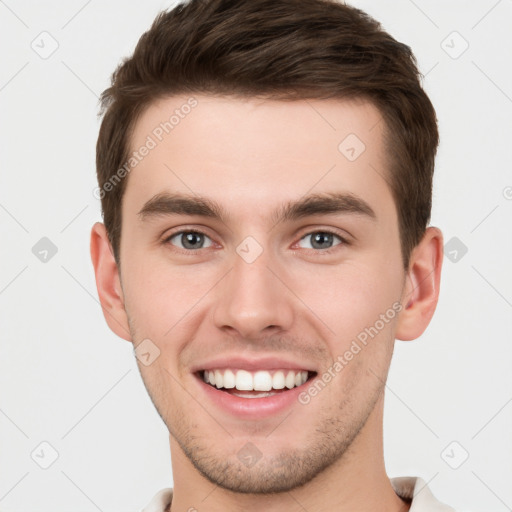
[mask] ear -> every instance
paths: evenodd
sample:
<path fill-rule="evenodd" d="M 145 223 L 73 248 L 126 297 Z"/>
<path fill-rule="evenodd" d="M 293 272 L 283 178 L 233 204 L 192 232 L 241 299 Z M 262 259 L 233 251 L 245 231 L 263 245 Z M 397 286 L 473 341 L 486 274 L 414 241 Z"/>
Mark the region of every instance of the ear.
<path fill-rule="evenodd" d="M 91 232 L 90 250 L 92 262 L 94 267 L 97 289 L 101 305 L 105 319 L 108 325 L 113 332 L 122 338 L 128 341 L 132 341 L 129 328 L 128 319 L 125 309 L 123 293 L 120 280 L 118 267 L 114 257 L 111 245 L 104 224 L 98 222 L 93 225 Z"/>
<path fill-rule="evenodd" d="M 397 339 L 406 341 L 418 338 L 426 329 L 434 313 L 439 297 L 441 271 L 443 255 L 443 236 L 440 230 L 434 227 L 428 227 L 421 241 L 412 251 L 405 285 L 401 301 L 405 307 L 399 314 L 395 336 Z"/>

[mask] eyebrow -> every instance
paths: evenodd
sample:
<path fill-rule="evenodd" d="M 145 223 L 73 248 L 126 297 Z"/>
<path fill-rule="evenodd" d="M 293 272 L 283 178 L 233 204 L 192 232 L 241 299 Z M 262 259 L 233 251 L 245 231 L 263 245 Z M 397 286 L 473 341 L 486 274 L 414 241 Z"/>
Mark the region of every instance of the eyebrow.
<path fill-rule="evenodd" d="M 302 218 L 317 215 L 352 214 L 364 216 L 374 221 L 377 219 L 375 212 L 367 202 L 351 193 L 333 193 L 312 194 L 294 201 L 290 201 L 276 209 L 270 216 L 271 221 L 275 224 L 280 222 L 298 220 Z M 178 215 L 200 216 L 219 220 L 225 223 L 229 216 L 226 210 L 217 202 L 205 197 L 181 194 L 159 193 L 147 201 L 138 213 L 138 215 L 142 221 L 161 216 Z"/>

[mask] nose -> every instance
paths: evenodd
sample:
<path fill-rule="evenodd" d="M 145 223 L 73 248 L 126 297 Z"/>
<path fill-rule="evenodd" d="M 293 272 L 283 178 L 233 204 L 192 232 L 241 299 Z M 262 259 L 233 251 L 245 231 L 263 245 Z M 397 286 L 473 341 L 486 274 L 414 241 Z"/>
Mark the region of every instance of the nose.
<path fill-rule="evenodd" d="M 216 305 L 214 315 L 214 322 L 220 330 L 234 332 L 245 339 L 257 339 L 269 334 L 273 331 L 277 332 L 290 329 L 293 319 L 293 296 L 285 284 L 287 280 L 282 269 L 267 255 L 267 250 L 263 252 L 256 260 L 249 263 L 235 253 L 233 267 L 217 288 Z"/>

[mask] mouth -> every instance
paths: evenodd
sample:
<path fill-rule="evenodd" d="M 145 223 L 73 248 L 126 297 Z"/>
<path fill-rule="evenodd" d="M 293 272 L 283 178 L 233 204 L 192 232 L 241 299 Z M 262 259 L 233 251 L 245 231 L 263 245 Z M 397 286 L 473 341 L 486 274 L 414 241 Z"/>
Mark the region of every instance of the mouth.
<path fill-rule="evenodd" d="M 301 369 L 282 369 L 249 371 L 241 369 L 221 368 L 216 369 L 196 371 L 196 376 L 209 387 L 236 397 L 247 399 L 262 399 L 290 392 L 304 386 L 316 376 L 318 372 Z"/>

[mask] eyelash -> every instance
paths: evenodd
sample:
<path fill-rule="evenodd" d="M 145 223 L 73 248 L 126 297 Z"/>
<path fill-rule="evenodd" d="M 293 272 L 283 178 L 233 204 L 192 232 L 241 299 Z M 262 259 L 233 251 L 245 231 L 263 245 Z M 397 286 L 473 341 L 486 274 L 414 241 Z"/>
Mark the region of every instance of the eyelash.
<path fill-rule="evenodd" d="M 349 245 L 351 244 L 337 232 L 327 229 L 317 230 L 308 232 L 299 238 L 300 241 L 309 236 L 317 233 L 328 234 L 338 237 L 341 243 L 335 245 L 328 249 L 306 249 L 317 253 L 326 254 L 330 254 L 336 250 L 338 246 Z M 170 240 L 175 236 L 186 233 L 192 233 L 207 236 L 205 237 L 211 238 L 205 233 L 199 230 L 193 229 L 185 229 L 179 231 L 173 232 L 161 242 L 165 245 L 170 244 Z M 173 246 L 178 251 L 190 255 L 196 255 L 205 249 L 190 250 L 178 248 Z"/>

